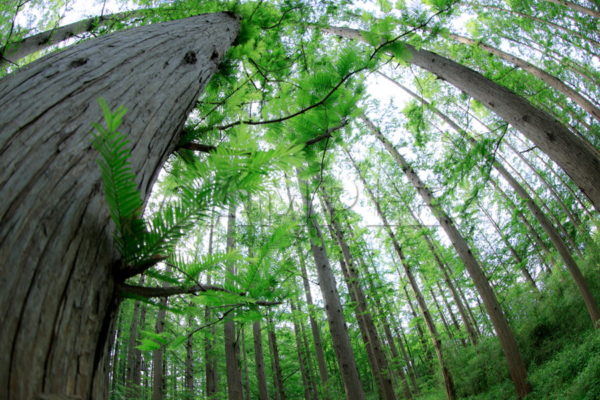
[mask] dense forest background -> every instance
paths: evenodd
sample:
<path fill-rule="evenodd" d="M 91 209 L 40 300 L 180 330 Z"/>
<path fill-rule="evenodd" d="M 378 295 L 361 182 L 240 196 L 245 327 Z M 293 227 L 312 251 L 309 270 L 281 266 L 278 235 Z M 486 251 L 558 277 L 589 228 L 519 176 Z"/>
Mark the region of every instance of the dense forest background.
<path fill-rule="evenodd" d="M 163 167 L 148 199 L 140 194 L 130 167 L 129 133 L 118 129 L 136 104 L 101 102 L 103 122 L 87 128 L 98 162 L 120 259 L 134 269 L 119 285 L 119 311 L 107 337 L 110 399 L 307 399 L 588 399 L 600 399 L 600 248 L 599 217 L 600 104 L 598 100 L 600 77 L 600 9 L 595 1 L 534 0 L 312 1 L 160 1 L 98 2 L 99 13 L 81 16 L 83 22 L 60 29 L 73 4 L 69 1 L 9 0 L 0 5 L 1 74 L 9 77 L 34 60 L 72 44 L 129 28 L 227 10 L 239 18 L 240 32 L 190 113 L 176 148 Z M 561 142 L 563 135 L 584 152 Z M 195 64 L 195 54 L 184 59 Z"/>

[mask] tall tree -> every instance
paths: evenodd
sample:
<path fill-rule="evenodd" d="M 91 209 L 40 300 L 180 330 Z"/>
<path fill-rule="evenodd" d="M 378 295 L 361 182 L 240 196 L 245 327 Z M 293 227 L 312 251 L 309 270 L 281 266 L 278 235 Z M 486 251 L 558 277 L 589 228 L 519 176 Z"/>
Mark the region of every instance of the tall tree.
<path fill-rule="evenodd" d="M 113 326 L 119 299 L 117 288 L 129 266 L 120 265 L 114 249 L 110 219 L 100 188 L 100 174 L 95 161 L 96 153 L 90 146 L 91 123 L 102 123 L 102 112 L 94 103 L 101 96 L 111 105 L 125 104 L 129 111 L 121 127 L 134 145 L 130 160 L 142 198 L 146 198 L 162 165 L 177 144 L 184 121 L 238 31 L 238 20 L 227 14 L 212 14 L 156 25 L 135 28 L 83 43 L 36 61 L 23 70 L 0 80 L 0 120 L 2 156 L 0 167 L 2 225 L 0 229 L 0 279 L 3 283 L 0 301 L 3 328 L 0 334 L 0 346 L 7 350 L 0 357 L 0 397 L 11 399 L 56 395 L 105 398 L 107 338 Z"/>

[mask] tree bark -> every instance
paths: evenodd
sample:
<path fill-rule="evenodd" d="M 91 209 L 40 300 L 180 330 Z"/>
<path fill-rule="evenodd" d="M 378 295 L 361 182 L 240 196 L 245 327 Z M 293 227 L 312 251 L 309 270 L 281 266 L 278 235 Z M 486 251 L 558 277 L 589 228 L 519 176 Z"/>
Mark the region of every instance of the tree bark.
<path fill-rule="evenodd" d="M 265 373 L 264 358 L 263 346 L 262 344 L 261 327 L 260 321 L 254 321 L 253 324 L 254 355 L 255 359 L 256 369 L 257 384 L 259 389 L 259 400 L 267 400 L 269 399 L 268 395 L 266 377 Z"/>
<path fill-rule="evenodd" d="M 194 379 L 194 356 L 193 339 L 193 335 L 189 335 L 186 342 L 186 351 L 185 374 L 185 381 L 186 397 L 191 400 L 196 398 L 195 394 Z M 190 315 L 188 315 L 188 329 L 194 329 L 195 323 L 195 319 Z"/>
<path fill-rule="evenodd" d="M 464 44 L 481 48 L 481 49 L 523 69 L 569 98 L 597 120 L 600 121 L 600 109 L 578 92 L 553 75 L 539 68 L 525 60 L 483 43 L 457 34 L 450 33 L 448 37 Z"/>
<path fill-rule="evenodd" d="M 165 380 L 164 374 L 165 370 L 165 362 L 164 358 L 165 350 L 165 346 L 161 343 L 160 348 L 153 350 L 153 356 L 152 354 L 153 362 L 152 361 L 153 369 L 153 378 L 152 380 L 153 388 L 151 400 L 164 400 Z M 162 297 L 157 315 L 155 326 L 155 333 L 160 334 L 164 332 L 165 320 L 166 316 L 167 298 L 163 298 Z"/>
<path fill-rule="evenodd" d="M 440 367 L 444 383 L 446 394 L 449 400 L 452 400 L 456 398 L 454 383 L 443 354 L 442 343 L 428 307 L 426 303 L 411 267 L 407 262 L 406 258 L 400 244 L 397 239 L 379 202 L 375 197 L 371 189 L 368 185 L 358 166 L 351 156 L 349 152 L 345 152 L 356 170 L 375 207 L 378 214 L 381 219 L 391 241 L 394 249 L 399 258 L 405 274 L 414 293 L 420 310 L 430 335 Z M 409 298 L 407 292 L 407 299 Z"/>
<path fill-rule="evenodd" d="M 319 224 L 314 213 L 309 193 L 305 192 L 306 184 L 299 179 L 299 183 L 306 212 L 308 230 L 311 244 L 311 248 L 319 279 L 319 284 L 323 297 L 335 353 L 347 400 L 365 400 L 365 396 L 358 373 L 353 350 L 349 338 L 336 283 L 324 245 L 324 241 Z"/>
<path fill-rule="evenodd" d="M 242 380 L 239 355 L 239 342 L 236 336 L 236 328 L 234 320 L 228 317 L 224 323 L 225 358 L 226 364 L 227 387 L 228 397 L 229 400 L 243 400 L 243 393 Z M 235 239 L 236 209 L 235 205 L 229 205 L 226 241 L 226 251 L 232 251 L 235 247 Z M 235 269 L 234 265 L 230 263 L 227 267 L 228 274 L 235 275 Z"/>
<path fill-rule="evenodd" d="M 399 165 L 402 170 L 436 218 L 448 236 L 462 260 L 484 302 L 487 312 L 490 317 L 508 363 L 510 375 L 515 385 L 517 395 L 522 399 L 532 390 L 527 380 L 527 371 L 519 351 L 516 340 L 510 328 L 500 305 L 479 263 L 473 254 L 467 242 L 458 230 L 450 217 L 442 208 L 427 187 L 408 163 L 370 120 L 365 117 L 363 119 L 369 128 Z"/>
<path fill-rule="evenodd" d="M 181 129 L 201 90 L 216 69 L 221 58 L 237 34 L 239 22 L 228 14 L 213 14 L 126 30 L 82 43 L 36 61 L 17 73 L 0 79 L 0 196 L 3 200 L 0 206 L 0 279 L 3 289 L 0 294 L 0 318 L 3 322 L 0 340 L 0 394 L 0 398 L 19 399 L 56 395 L 86 398 L 105 398 L 107 389 L 106 370 L 107 341 L 118 305 L 113 267 L 118 264 L 112 240 L 112 226 L 102 191 L 96 152 L 90 146 L 91 123 L 102 123 L 102 113 L 95 100 L 102 96 L 111 107 L 123 103 L 129 110 L 119 130 L 127 133 L 133 146 L 130 160 L 142 198 L 146 198 L 162 165 L 177 143 Z"/>
<path fill-rule="evenodd" d="M 290 305 L 292 313 L 292 319 L 294 334 L 298 357 L 299 366 L 301 373 L 305 400 L 317 400 L 316 387 L 314 384 L 310 369 L 310 361 L 307 356 L 308 349 L 303 340 L 303 334 L 298 321 L 298 310 L 293 300 L 290 300 Z"/>
<path fill-rule="evenodd" d="M 269 318 L 267 331 L 271 357 L 273 370 L 273 377 L 275 389 L 276 396 L 275 397 L 276 400 L 286 400 L 285 389 L 284 391 L 282 372 L 280 364 L 280 359 L 276 336 L 273 321 Z"/>
<path fill-rule="evenodd" d="M 142 319 L 142 312 L 145 321 L 145 306 L 136 301 L 134 305 L 134 308 L 130 330 L 128 349 L 125 386 L 126 395 L 132 398 L 136 398 L 139 394 L 141 358 L 141 351 L 136 348 L 138 336 L 138 325 L 143 330 L 144 321 Z M 145 280 L 145 275 L 142 275 L 138 283 L 143 284 Z"/>
<path fill-rule="evenodd" d="M 143 17 L 150 10 L 139 10 L 135 11 L 127 11 L 119 13 L 92 17 L 26 37 L 14 43 L 9 43 L 0 53 L 0 69 L 10 63 L 15 63 L 20 59 L 36 52 L 41 51 L 61 42 L 86 32 L 91 32 L 97 27 L 109 25 L 112 22 L 118 22 L 132 18 Z"/>
<path fill-rule="evenodd" d="M 587 142 L 571 132 L 552 116 L 534 106 L 524 98 L 504 87 L 486 78 L 478 72 L 432 52 L 416 48 L 406 43 L 402 43 L 410 54 L 408 62 L 427 70 L 465 92 L 502 118 L 534 143 L 561 167 L 566 172 L 593 203 L 597 211 L 600 211 L 600 152 Z M 328 27 L 322 31 L 346 38 L 364 41 L 361 31 L 348 28 Z"/>
<path fill-rule="evenodd" d="M 368 308 L 367 299 L 360 283 L 360 278 L 351 252 L 330 200 L 326 193 L 322 190 L 321 197 L 326 209 L 330 216 L 332 235 L 337 242 L 341 250 L 346 269 L 345 277 L 349 292 L 354 294 L 356 305 L 356 312 L 357 320 L 362 321 L 360 325 L 364 331 L 365 346 L 371 349 L 373 363 L 372 367 L 373 373 L 377 378 L 381 396 L 384 400 L 395 400 L 395 394 L 392 381 L 389 372 L 388 362 L 383 347 L 382 342 L 377 331 L 371 314 Z"/>
<path fill-rule="evenodd" d="M 595 18 L 600 19 L 600 13 L 594 10 L 580 5 L 575 3 L 564 0 L 545 0 L 547 1 L 555 4 L 564 6 L 573 10 L 576 11 L 584 13 L 590 16 Z"/>

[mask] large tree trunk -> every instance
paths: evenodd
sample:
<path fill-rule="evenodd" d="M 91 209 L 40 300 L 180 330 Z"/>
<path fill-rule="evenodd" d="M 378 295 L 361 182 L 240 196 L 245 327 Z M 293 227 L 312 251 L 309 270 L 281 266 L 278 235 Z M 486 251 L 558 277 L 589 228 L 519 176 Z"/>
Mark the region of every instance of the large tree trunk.
<path fill-rule="evenodd" d="M 314 213 L 309 193 L 304 191 L 307 189 L 306 184 L 299 180 L 300 189 L 306 212 L 307 223 L 313 256 L 318 274 L 319 284 L 323 297 L 334 349 L 347 400 L 364 400 L 365 396 L 359 376 L 353 351 L 348 333 L 340 299 L 332 269 L 325 249 L 325 245 L 319 224 Z"/>
<path fill-rule="evenodd" d="M 406 61 L 424 69 L 443 79 L 473 97 L 514 127 L 541 149 L 564 170 L 594 204 L 596 210 L 600 211 L 600 152 L 591 145 L 570 131 L 551 115 L 535 107 L 524 98 L 504 87 L 488 79 L 478 72 L 432 52 L 416 48 L 404 42 L 405 47 L 410 53 L 410 58 Z M 346 38 L 364 41 L 361 31 L 348 28 L 328 27 L 321 30 Z"/>
<path fill-rule="evenodd" d="M 106 367 L 107 341 L 118 305 L 114 267 L 118 258 L 112 243 L 112 227 L 102 191 L 96 153 L 90 146 L 91 123 L 102 123 L 102 114 L 95 100 L 103 96 L 110 106 L 125 105 L 129 110 L 120 129 L 128 134 L 132 149 L 131 163 L 143 198 L 147 197 L 160 168 L 177 143 L 180 131 L 200 92 L 217 67 L 219 60 L 238 33 L 238 21 L 230 15 L 221 13 L 201 16 L 127 30 L 77 45 L 34 62 L 21 71 L 0 81 L 0 198 L 0 283 L 0 318 L 3 322 L 0 342 L 0 399 L 30 399 L 34 397 L 57 395 L 102 399 L 106 394 Z"/>
<path fill-rule="evenodd" d="M 521 399 L 532 390 L 527 380 L 527 372 L 514 336 L 494 292 L 479 263 L 473 254 L 467 242 L 458 230 L 454 223 L 434 198 L 431 192 L 408 163 L 370 120 L 365 117 L 363 119 L 371 131 L 384 146 L 400 167 L 420 196 L 434 215 L 446 233 L 461 258 L 479 293 L 482 298 L 495 330 L 508 363 L 510 373 L 516 389 L 517 394 Z"/>

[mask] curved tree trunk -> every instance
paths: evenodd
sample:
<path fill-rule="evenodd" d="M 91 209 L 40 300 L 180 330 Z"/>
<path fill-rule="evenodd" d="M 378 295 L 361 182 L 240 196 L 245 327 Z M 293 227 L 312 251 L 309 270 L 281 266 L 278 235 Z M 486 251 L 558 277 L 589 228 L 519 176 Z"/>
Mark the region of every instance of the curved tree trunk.
<path fill-rule="evenodd" d="M 146 198 L 162 165 L 177 143 L 179 133 L 201 90 L 216 69 L 219 61 L 237 34 L 239 22 L 229 15 L 221 13 L 201 16 L 127 30 L 91 40 L 38 60 L 17 73 L 0 80 L 0 195 L 3 200 L 0 206 L 0 283 L 0 318 L 3 322 L 0 343 L 0 399 L 23 399 L 54 395 L 104 399 L 106 392 L 106 368 L 107 340 L 118 304 L 114 271 L 117 258 L 112 242 L 112 227 L 102 191 L 96 153 L 90 146 L 91 123 L 102 123 L 102 114 L 95 100 L 101 96 L 112 106 L 123 104 L 129 109 L 120 130 L 128 133 L 132 149 L 131 163 L 142 197 Z"/>
<path fill-rule="evenodd" d="M 572 100 L 600 122 L 600 109 L 579 93 L 556 77 L 530 63 L 527 61 L 481 42 L 457 34 L 449 33 L 449 37 L 461 43 L 473 46 L 477 46 L 485 51 L 519 67 L 541 80 L 549 86 L 557 90 Z"/>
<path fill-rule="evenodd" d="M 547 1 L 558 5 L 562 5 L 575 11 L 581 12 L 586 14 L 592 17 L 599 18 L 600 20 L 600 13 L 594 10 L 580 5 L 575 3 L 564 0 L 545 0 Z"/>
<path fill-rule="evenodd" d="M 534 106 L 524 98 L 467 67 L 432 52 L 416 48 L 404 42 L 405 49 L 411 54 L 407 62 L 425 69 L 473 97 L 502 118 L 534 143 L 561 167 L 590 199 L 598 212 L 600 210 L 600 152 L 590 144 L 571 132 L 552 116 Z M 346 38 L 364 41 L 361 31 L 349 28 L 327 27 L 322 31 Z"/>

